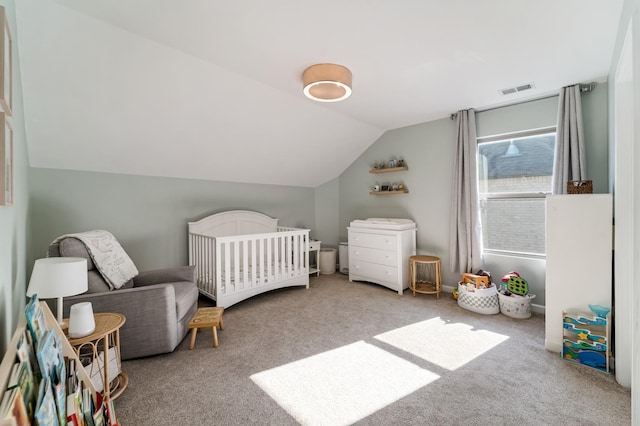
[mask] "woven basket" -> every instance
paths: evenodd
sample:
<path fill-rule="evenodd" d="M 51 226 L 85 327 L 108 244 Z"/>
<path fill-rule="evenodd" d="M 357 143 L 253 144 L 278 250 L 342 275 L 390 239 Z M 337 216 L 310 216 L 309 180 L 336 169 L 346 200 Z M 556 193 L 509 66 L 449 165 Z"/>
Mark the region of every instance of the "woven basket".
<path fill-rule="evenodd" d="M 593 193 L 592 180 L 579 180 L 577 181 L 571 181 L 567 182 L 567 194 L 589 194 Z"/>
<path fill-rule="evenodd" d="M 473 292 L 467 291 L 466 286 L 459 282 L 458 287 L 458 305 L 463 308 L 481 314 L 496 314 L 500 312 L 498 293 L 495 284 L 492 283 L 490 288 L 486 289 L 477 289 Z"/>
<path fill-rule="evenodd" d="M 531 307 L 532 301 L 536 296 L 533 294 L 529 294 L 528 297 L 517 297 L 509 296 L 499 293 L 500 311 L 505 315 L 514 318 L 525 319 L 531 317 Z"/>

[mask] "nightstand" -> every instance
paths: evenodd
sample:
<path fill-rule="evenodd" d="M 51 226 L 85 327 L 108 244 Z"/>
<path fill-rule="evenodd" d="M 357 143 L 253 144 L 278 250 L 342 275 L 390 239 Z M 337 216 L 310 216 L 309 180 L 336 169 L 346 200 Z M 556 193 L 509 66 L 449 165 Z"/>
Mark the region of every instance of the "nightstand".
<path fill-rule="evenodd" d="M 318 277 L 320 273 L 320 258 L 319 254 L 321 247 L 321 241 L 315 240 L 310 240 L 308 249 L 309 255 L 309 274 L 316 274 Z M 314 252 L 314 259 L 312 262 L 311 256 Z"/>

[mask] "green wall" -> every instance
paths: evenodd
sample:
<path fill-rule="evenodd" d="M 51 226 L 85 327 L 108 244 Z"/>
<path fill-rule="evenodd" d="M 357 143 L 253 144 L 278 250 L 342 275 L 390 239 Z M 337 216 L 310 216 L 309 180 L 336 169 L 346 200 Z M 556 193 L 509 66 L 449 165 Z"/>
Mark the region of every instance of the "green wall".
<path fill-rule="evenodd" d="M 0 0 L 0 5 L 4 6 L 14 42 L 13 65 L 13 115 L 10 119 L 14 132 L 14 150 L 13 167 L 14 189 L 14 206 L 0 206 L 0 354 L 5 352 L 25 303 L 26 285 L 26 255 L 28 236 L 27 216 L 29 210 L 28 187 L 28 162 L 26 141 L 24 127 L 23 105 L 20 74 L 20 65 L 16 42 L 18 35 L 16 29 L 14 1 Z"/>
<path fill-rule="evenodd" d="M 417 253 L 436 255 L 442 259 L 444 285 L 450 289 L 457 284 L 460 274 L 451 272 L 449 266 L 449 240 L 452 168 L 456 135 L 455 121 L 447 118 L 386 132 L 339 176 L 339 217 L 337 225 L 341 240 L 347 241 L 347 227 L 351 220 L 372 217 L 396 217 L 413 219 L 417 225 Z M 607 121 L 607 83 L 597 84 L 593 92 L 582 95 L 587 151 L 587 176 L 594 181 L 594 192 L 607 192 L 608 184 Z M 558 96 L 480 112 L 476 115 L 478 134 L 484 136 L 540 127 L 553 126 L 556 121 Z M 499 256 L 486 256 L 486 268 L 498 277 L 511 270 L 517 270 L 530 279 L 531 291 L 537 295 L 536 302 L 539 310 L 544 303 L 544 286 L 545 264 L 543 259 L 522 258 Z M 368 172 L 374 162 L 387 160 L 403 158 L 409 167 L 409 171 L 384 174 L 372 174 Z M 368 195 L 374 184 L 404 183 L 408 189 L 409 194 L 391 195 Z M 325 200 L 317 199 L 317 204 L 323 204 Z"/>
<path fill-rule="evenodd" d="M 312 229 L 315 223 L 314 200 L 314 190 L 310 188 L 219 182 L 186 179 L 164 178 L 101 173 L 30 168 L 30 188 L 32 212 L 30 223 L 33 231 L 33 238 L 28 258 L 31 265 L 35 259 L 45 256 L 49 243 L 60 235 L 94 229 L 105 229 L 114 234 L 140 270 L 184 265 L 188 264 L 187 237 L 187 223 L 220 211 L 233 210 L 253 210 L 279 219 L 279 225 Z"/>

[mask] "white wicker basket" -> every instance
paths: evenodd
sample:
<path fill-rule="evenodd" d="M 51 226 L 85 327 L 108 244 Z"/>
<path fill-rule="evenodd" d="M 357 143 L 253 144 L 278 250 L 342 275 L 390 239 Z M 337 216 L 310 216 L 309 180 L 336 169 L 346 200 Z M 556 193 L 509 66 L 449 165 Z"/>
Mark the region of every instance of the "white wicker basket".
<path fill-rule="evenodd" d="M 475 291 L 467 291 L 466 286 L 459 282 L 458 287 L 458 305 L 463 308 L 468 310 L 482 314 L 496 314 L 500 312 L 500 310 L 496 286 L 492 283 L 490 288 L 486 289 L 475 289 Z"/>
<path fill-rule="evenodd" d="M 536 296 L 533 294 L 529 294 L 528 297 L 515 297 L 509 296 L 499 293 L 500 309 L 501 312 L 506 315 L 513 318 L 524 319 L 531 317 L 531 307 L 532 301 Z"/>

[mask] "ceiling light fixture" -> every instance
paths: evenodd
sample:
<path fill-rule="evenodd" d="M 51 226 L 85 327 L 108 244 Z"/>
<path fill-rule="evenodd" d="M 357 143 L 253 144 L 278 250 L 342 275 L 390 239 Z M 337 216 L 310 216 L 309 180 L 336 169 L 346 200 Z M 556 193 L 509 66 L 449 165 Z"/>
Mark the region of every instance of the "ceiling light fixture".
<path fill-rule="evenodd" d="M 349 97 L 352 92 L 352 74 L 350 70 L 343 66 L 335 64 L 325 64 L 312 65 L 303 72 L 303 84 L 305 96 L 313 100 L 323 102 L 334 102 L 343 100 Z"/>

